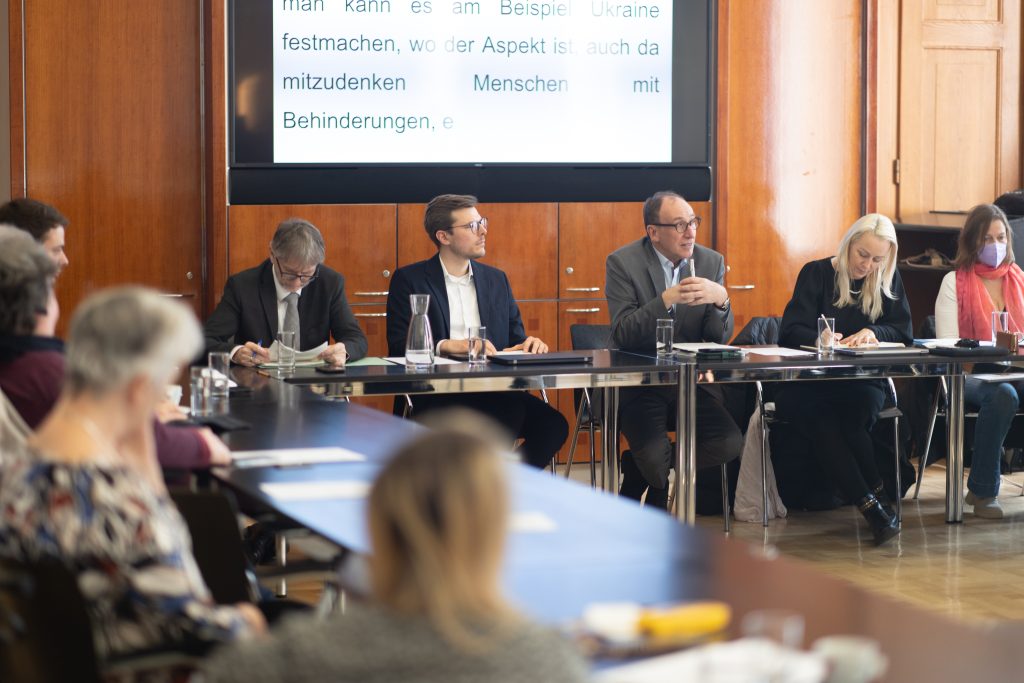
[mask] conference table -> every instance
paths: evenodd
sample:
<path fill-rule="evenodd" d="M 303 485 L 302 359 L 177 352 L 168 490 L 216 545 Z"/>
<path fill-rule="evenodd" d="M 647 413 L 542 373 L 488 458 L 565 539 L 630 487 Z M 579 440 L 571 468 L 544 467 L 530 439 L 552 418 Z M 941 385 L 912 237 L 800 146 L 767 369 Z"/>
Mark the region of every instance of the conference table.
<path fill-rule="evenodd" d="M 751 546 L 708 531 L 679 524 L 673 517 L 510 461 L 507 468 L 512 504 L 512 522 L 502 574 L 504 591 L 517 606 L 534 619 L 557 625 L 571 624 L 593 602 L 630 601 L 652 605 L 707 599 L 726 601 L 734 614 L 728 635 L 736 636 L 742 616 L 752 610 L 782 608 L 800 613 L 805 618 L 806 644 L 825 634 L 860 634 L 876 639 L 891 662 L 885 681 L 1013 680 L 1017 670 L 1014 643 L 1021 636 L 1011 628 L 970 626 L 876 595 L 796 561 L 780 557 L 771 547 Z M 249 429 L 229 432 L 223 436 L 232 450 L 340 446 L 364 455 L 360 462 L 324 463 L 300 467 L 223 468 L 213 471 L 218 483 L 234 491 L 243 510 L 252 514 L 270 512 L 356 554 L 369 553 L 364 496 L 358 495 L 310 499 L 275 496 L 267 485 L 336 482 L 371 482 L 394 449 L 423 430 L 419 425 L 352 403 L 332 401 L 308 388 L 258 376 L 247 370 L 235 370 L 235 379 L 251 387 L 251 394 L 231 397 L 227 414 L 249 424 Z"/>
<path fill-rule="evenodd" d="M 800 357 L 757 354 L 757 347 L 747 347 L 748 353 L 740 360 L 698 361 L 691 355 L 679 352 L 667 358 L 617 350 L 593 350 L 592 363 L 510 366 L 491 362 L 473 366 L 463 363 L 436 365 L 424 371 L 394 364 L 349 367 L 342 375 L 324 375 L 311 368 L 298 368 L 284 379 L 285 383 L 313 387 L 326 398 L 339 399 L 357 396 L 563 389 L 603 389 L 605 398 L 602 419 L 602 482 L 606 491 L 616 494 L 619 480 L 618 436 L 617 419 L 620 387 L 675 386 L 677 391 L 677 436 L 674 453 L 678 492 L 675 512 L 679 520 L 692 526 L 696 517 L 696 387 L 700 384 L 902 378 L 945 377 L 948 383 L 946 521 L 955 524 L 963 521 L 963 364 L 980 360 L 970 357 L 872 355 L 868 356 L 818 355 Z"/>
<path fill-rule="evenodd" d="M 699 384 L 726 384 L 760 382 L 822 381 L 944 377 L 948 384 L 947 457 L 946 484 L 946 522 L 959 523 L 963 521 L 963 478 L 964 364 L 976 362 L 991 362 L 993 358 L 964 356 L 951 357 L 927 354 L 919 355 L 889 355 L 882 353 L 860 356 L 841 355 L 779 356 L 766 352 L 758 353 L 758 346 L 748 346 L 742 359 L 730 360 L 698 361 L 685 354 L 675 354 L 680 361 L 680 395 L 692 396 Z M 686 477 L 681 484 L 680 506 L 688 507 L 677 511 L 680 520 L 692 520 L 695 515 L 695 436 L 696 418 L 694 406 L 691 401 L 684 409 L 682 448 L 677 450 L 677 471 Z"/>

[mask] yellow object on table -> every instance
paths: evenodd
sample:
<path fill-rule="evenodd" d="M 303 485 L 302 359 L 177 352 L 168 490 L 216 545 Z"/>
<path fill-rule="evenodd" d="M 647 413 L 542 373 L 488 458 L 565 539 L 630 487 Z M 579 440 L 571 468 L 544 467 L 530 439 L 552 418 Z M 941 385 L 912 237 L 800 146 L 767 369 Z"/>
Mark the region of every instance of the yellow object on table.
<path fill-rule="evenodd" d="M 654 638 L 668 638 L 693 637 L 716 633 L 725 630 L 731 619 L 731 609 L 727 604 L 720 602 L 700 602 L 665 608 L 644 608 L 641 612 L 637 624 L 640 632 Z"/>

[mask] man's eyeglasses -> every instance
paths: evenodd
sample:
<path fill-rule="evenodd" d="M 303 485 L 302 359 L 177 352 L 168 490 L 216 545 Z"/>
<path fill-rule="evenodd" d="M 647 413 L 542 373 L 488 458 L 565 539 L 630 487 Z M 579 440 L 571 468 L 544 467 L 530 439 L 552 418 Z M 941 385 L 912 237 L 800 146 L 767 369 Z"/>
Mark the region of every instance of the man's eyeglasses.
<path fill-rule="evenodd" d="M 460 227 L 469 229 L 473 235 L 478 235 L 481 229 L 488 230 L 488 219 L 483 217 L 481 219 L 467 223 L 458 225 L 453 225 L 449 230 Z"/>
<path fill-rule="evenodd" d="M 701 223 L 701 216 L 696 216 L 688 221 L 680 221 L 673 223 L 653 223 L 652 225 L 656 227 L 674 228 L 679 233 L 683 233 L 687 228 L 695 230 L 698 229 Z"/>
<path fill-rule="evenodd" d="M 312 275 L 307 275 L 286 271 L 282 268 L 279 260 L 277 257 L 273 257 L 279 275 L 282 281 L 289 282 L 299 281 L 303 285 L 307 285 L 318 277 L 319 266 L 317 266 L 316 271 Z"/>

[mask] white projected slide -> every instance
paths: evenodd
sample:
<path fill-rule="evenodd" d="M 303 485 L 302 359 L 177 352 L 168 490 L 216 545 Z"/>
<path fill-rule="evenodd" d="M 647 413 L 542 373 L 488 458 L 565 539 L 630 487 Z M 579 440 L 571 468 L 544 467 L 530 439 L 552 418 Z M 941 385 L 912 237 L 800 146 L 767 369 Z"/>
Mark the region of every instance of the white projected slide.
<path fill-rule="evenodd" d="M 614 2 L 603 0 L 564 0 L 529 2 L 506 0 L 274 0 L 274 162 L 279 163 L 664 163 L 671 162 L 672 84 L 672 1 Z"/>

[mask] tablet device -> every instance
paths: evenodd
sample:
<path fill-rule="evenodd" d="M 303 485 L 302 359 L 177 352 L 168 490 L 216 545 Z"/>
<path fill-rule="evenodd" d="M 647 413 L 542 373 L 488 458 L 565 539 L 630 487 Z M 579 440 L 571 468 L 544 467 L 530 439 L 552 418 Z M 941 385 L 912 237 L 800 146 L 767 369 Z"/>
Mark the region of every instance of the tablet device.
<path fill-rule="evenodd" d="M 594 362 L 592 352 L 582 352 L 568 351 L 541 353 L 535 354 L 516 351 L 517 352 L 500 352 L 488 356 L 488 360 L 497 363 L 507 365 L 532 365 L 555 364 L 590 363 Z"/>

